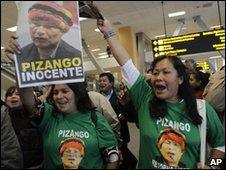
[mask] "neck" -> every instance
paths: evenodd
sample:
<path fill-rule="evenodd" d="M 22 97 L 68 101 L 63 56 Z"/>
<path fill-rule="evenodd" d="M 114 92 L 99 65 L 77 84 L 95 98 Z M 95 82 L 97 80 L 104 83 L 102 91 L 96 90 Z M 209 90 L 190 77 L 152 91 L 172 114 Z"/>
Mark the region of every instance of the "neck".
<path fill-rule="evenodd" d="M 51 48 L 38 48 L 38 51 L 40 59 L 48 59 L 53 55 L 54 55 L 55 52 L 58 46 L 57 44 L 56 46 L 55 46 Z"/>
<path fill-rule="evenodd" d="M 174 97 L 166 100 L 166 102 L 173 103 L 178 103 L 180 100 L 181 99 L 177 96 Z"/>
<path fill-rule="evenodd" d="M 106 94 L 107 95 L 112 94 L 110 93 L 114 90 L 113 89 L 109 90 Z"/>

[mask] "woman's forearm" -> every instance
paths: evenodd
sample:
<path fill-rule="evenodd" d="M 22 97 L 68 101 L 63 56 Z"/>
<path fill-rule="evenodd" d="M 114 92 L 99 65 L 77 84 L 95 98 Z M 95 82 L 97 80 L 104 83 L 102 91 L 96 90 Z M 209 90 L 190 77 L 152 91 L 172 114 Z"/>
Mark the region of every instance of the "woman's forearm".
<path fill-rule="evenodd" d="M 111 37 L 110 37 L 106 39 L 108 43 L 113 54 L 113 55 L 119 64 L 120 65 L 122 66 L 123 65 L 130 59 L 130 57 L 128 53 L 125 49 L 121 44 L 118 39 L 117 36 L 113 36 Z"/>
<path fill-rule="evenodd" d="M 117 162 L 111 162 L 110 164 L 110 162 L 106 164 L 106 169 L 118 169 L 119 167 L 119 161 L 115 161 Z"/>
<path fill-rule="evenodd" d="M 225 153 L 221 151 L 216 149 L 212 149 L 210 153 L 209 161 L 209 165 L 210 165 L 212 160 L 215 159 L 219 159 L 223 160 L 225 157 Z"/>
<path fill-rule="evenodd" d="M 109 44 L 110 49 L 113 54 L 113 55 L 117 61 L 121 66 L 125 64 L 130 58 L 128 53 L 118 40 L 115 32 L 114 32 L 110 22 L 108 20 L 104 19 L 98 19 L 97 21 L 97 25 L 100 30 L 103 34 L 105 39 L 106 39 L 108 44 Z"/>

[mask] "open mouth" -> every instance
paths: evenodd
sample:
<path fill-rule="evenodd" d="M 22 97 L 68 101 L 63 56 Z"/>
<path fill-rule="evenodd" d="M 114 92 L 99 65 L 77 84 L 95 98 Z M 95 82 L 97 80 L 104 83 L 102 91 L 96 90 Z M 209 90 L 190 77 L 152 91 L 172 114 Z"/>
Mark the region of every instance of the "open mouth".
<path fill-rule="evenodd" d="M 46 42 L 46 39 L 45 38 L 41 38 L 37 37 L 36 39 L 35 37 L 35 41 L 42 42 Z"/>
<path fill-rule="evenodd" d="M 174 159 L 175 154 L 171 152 L 167 152 L 167 155 L 172 159 Z"/>
<path fill-rule="evenodd" d="M 17 104 L 18 102 L 18 100 L 13 100 L 9 103 L 13 104 Z"/>
<path fill-rule="evenodd" d="M 158 93 L 162 93 L 166 88 L 166 86 L 164 85 L 156 84 L 154 87 L 156 92 Z"/>

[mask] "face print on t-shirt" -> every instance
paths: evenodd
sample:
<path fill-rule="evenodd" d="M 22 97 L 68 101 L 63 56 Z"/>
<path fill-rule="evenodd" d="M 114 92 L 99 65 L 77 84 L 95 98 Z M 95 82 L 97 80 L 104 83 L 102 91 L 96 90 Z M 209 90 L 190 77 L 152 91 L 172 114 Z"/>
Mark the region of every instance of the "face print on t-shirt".
<path fill-rule="evenodd" d="M 158 160 L 161 159 L 163 164 L 164 164 L 171 167 L 180 167 L 182 163 L 180 163 L 180 160 L 185 150 L 185 146 L 186 142 L 184 135 L 183 135 L 178 131 L 172 128 L 167 128 L 162 131 L 158 139 L 157 144 L 160 154 L 161 154 L 159 159 L 158 157 Z"/>
<path fill-rule="evenodd" d="M 64 169 L 78 169 L 80 163 L 83 158 L 85 153 L 84 152 L 84 143 L 81 139 L 77 138 L 67 138 L 66 140 L 62 141 L 60 146 L 59 149 Z"/>

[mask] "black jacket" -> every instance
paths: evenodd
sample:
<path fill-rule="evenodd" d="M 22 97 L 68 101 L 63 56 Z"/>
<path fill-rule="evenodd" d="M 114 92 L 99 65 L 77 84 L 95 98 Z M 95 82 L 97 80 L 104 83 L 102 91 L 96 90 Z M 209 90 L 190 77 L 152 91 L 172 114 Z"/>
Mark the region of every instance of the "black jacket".
<path fill-rule="evenodd" d="M 121 139 L 123 140 L 123 144 L 125 144 L 129 143 L 130 139 L 129 129 L 128 128 L 127 119 L 126 119 L 123 107 L 118 103 L 117 95 L 115 91 L 113 91 L 113 93 L 110 99 L 109 100 L 109 101 L 111 104 L 113 108 L 117 115 L 120 122 L 121 128 L 120 130 L 121 134 Z M 121 119 L 120 117 L 120 114 L 122 114 L 124 118 L 125 119 Z"/>
<path fill-rule="evenodd" d="M 29 115 L 24 112 L 23 109 L 17 110 L 12 111 L 8 109 L 9 114 L 11 118 L 12 124 L 16 133 L 19 142 L 23 153 L 24 164 L 24 168 L 27 168 L 36 166 L 40 165 L 43 161 L 43 145 L 41 133 L 39 132 L 37 128 L 32 125 L 30 121 Z"/>
<path fill-rule="evenodd" d="M 1 169 L 22 169 L 23 167 L 23 155 L 16 135 L 14 130 L 9 116 L 5 106 L 3 104 L 1 107 Z"/>
<path fill-rule="evenodd" d="M 73 47 L 67 43 L 65 41 L 61 40 L 58 47 L 54 58 L 63 58 L 70 57 L 68 58 L 77 57 L 81 57 L 81 51 L 78 50 Z M 35 43 L 32 43 L 26 46 L 21 49 L 21 54 L 17 56 L 20 57 L 22 57 L 22 60 L 25 61 L 32 61 L 41 59 L 39 57 L 39 56 L 37 48 L 34 44 Z"/>

